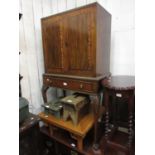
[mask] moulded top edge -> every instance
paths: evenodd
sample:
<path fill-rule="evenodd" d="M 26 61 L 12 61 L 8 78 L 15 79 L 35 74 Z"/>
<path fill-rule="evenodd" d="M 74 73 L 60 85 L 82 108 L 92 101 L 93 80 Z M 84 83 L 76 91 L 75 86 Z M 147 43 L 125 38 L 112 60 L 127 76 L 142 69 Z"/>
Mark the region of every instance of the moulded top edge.
<path fill-rule="evenodd" d="M 60 15 L 71 12 L 77 10 L 79 10 L 85 8 L 93 6 L 91 7 L 95 6 L 94 7 L 98 5 L 99 5 L 103 8 L 99 3 L 95 2 L 93 3 L 92 3 L 82 6 L 68 10 L 58 13 L 51 15 L 50 15 L 46 17 L 41 18 L 41 20 L 45 20 L 52 17 Z"/>
<path fill-rule="evenodd" d="M 106 77 L 109 77 L 110 75 L 110 73 L 106 73 L 102 75 L 98 75 L 95 77 L 86 77 L 82 76 L 84 77 L 80 76 L 69 75 L 59 74 L 53 74 L 45 73 L 42 75 L 49 76 L 62 78 L 66 78 L 79 79 L 84 80 L 97 81 L 102 79 Z"/>

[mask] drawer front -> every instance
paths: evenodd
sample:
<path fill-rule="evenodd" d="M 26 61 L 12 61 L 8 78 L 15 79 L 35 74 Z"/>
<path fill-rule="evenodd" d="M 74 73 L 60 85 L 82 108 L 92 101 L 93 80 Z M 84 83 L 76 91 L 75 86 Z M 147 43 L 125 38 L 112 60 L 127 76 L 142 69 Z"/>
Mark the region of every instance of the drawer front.
<path fill-rule="evenodd" d="M 75 91 L 80 91 L 85 92 L 96 93 L 98 90 L 98 86 L 97 82 L 89 82 L 80 80 L 76 80 L 64 78 L 60 79 L 62 78 L 49 77 L 45 76 L 47 77 L 44 77 L 44 85 L 48 86 L 61 88 L 63 89 L 67 89 Z"/>

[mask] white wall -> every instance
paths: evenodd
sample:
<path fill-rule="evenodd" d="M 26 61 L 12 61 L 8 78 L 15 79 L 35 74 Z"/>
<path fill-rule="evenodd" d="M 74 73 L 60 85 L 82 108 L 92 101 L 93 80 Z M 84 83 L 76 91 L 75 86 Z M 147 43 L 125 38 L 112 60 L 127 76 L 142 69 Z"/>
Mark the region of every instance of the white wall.
<path fill-rule="evenodd" d="M 41 94 L 42 80 L 42 75 L 44 72 L 44 67 L 42 46 L 41 29 L 40 18 L 80 6 L 93 2 L 97 1 L 95 0 L 20 0 L 20 8 L 19 12 L 20 12 L 24 15 L 19 22 L 20 32 L 19 38 L 19 42 L 21 54 L 19 58 L 20 64 L 20 74 L 25 77 L 21 80 L 22 90 L 22 95 L 28 99 L 30 104 L 30 112 L 37 113 L 40 106 L 43 102 Z M 124 75 L 122 74 L 130 75 L 134 75 L 134 0 L 96 0 L 106 9 L 111 13 L 112 17 L 112 24 L 111 47 L 111 59 L 110 70 L 113 75 Z M 48 92 L 49 99 L 53 98 L 60 91 L 53 88 L 51 88 Z"/>

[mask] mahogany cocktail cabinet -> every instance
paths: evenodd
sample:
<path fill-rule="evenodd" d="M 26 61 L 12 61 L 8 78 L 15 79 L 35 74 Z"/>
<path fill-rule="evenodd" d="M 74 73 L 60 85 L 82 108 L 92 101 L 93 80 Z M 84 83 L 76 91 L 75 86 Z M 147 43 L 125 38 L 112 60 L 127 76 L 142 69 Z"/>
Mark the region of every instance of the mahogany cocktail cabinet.
<path fill-rule="evenodd" d="M 82 138 L 84 138 L 86 134 L 88 129 L 94 126 L 94 148 L 97 148 L 97 123 L 99 116 L 99 112 L 101 108 L 101 80 L 106 77 L 110 75 L 109 71 L 110 63 L 110 51 L 111 29 L 111 15 L 101 6 L 97 3 L 93 3 L 88 5 L 74 9 L 47 17 L 41 19 L 42 29 L 42 35 L 44 58 L 45 72 L 43 75 L 43 86 L 42 91 L 44 102 L 47 102 L 46 92 L 49 87 L 53 87 L 60 88 L 64 90 L 70 90 L 82 93 L 89 94 L 91 99 L 94 106 L 93 111 L 93 118 L 88 121 L 89 126 L 83 133 Z M 78 131 L 74 132 L 73 129 L 68 129 L 64 121 L 61 125 L 57 124 L 58 121 L 53 124 L 49 120 L 45 119 L 43 113 L 39 116 L 46 122 L 50 124 L 64 129 L 76 135 Z M 77 151 L 83 151 L 84 147 L 81 138 L 77 143 Z M 85 124 L 83 125 L 87 126 L 87 122 L 82 124 Z M 64 122 L 64 126 L 62 125 Z M 76 127 L 74 127 L 76 131 Z"/>

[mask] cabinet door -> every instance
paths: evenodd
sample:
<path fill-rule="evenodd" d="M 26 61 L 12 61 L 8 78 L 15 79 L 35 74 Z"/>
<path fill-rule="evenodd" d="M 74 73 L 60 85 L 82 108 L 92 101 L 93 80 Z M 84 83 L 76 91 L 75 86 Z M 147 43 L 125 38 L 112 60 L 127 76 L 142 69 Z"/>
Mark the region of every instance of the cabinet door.
<path fill-rule="evenodd" d="M 91 76 L 95 76 L 95 64 L 96 60 L 95 55 L 96 50 L 95 47 L 96 42 L 95 35 L 95 15 L 93 11 L 89 9 L 84 9 L 86 10 L 79 10 L 72 13 L 67 16 L 66 17 L 66 24 L 64 29 L 65 31 L 64 39 L 65 45 L 65 51 L 67 54 L 68 62 L 68 68 L 67 73 L 70 74 L 74 75 Z"/>
<path fill-rule="evenodd" d="M 62 41 L 63 33 L 62 29 L 63 21 L 61 18 L 56 16 L 57 17 L 50 17 L 42 20 L 42 30 L 43 42 L 44 54 L 45 68 L 45 72 L 48 73 L 63 73 L 64 71 L 65 66 L 64 63 L 63 45 Z"/>

